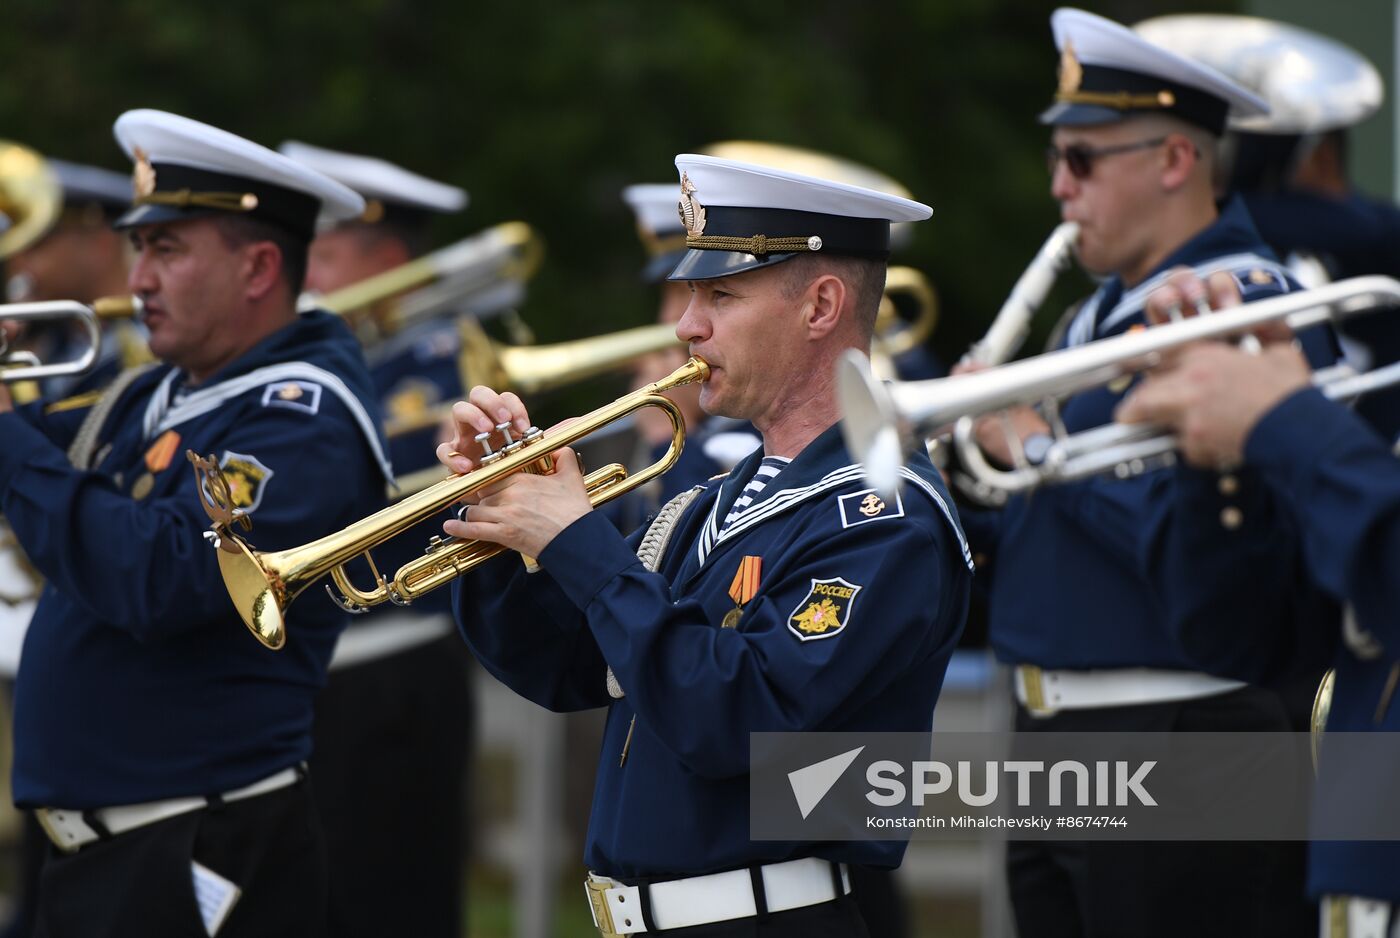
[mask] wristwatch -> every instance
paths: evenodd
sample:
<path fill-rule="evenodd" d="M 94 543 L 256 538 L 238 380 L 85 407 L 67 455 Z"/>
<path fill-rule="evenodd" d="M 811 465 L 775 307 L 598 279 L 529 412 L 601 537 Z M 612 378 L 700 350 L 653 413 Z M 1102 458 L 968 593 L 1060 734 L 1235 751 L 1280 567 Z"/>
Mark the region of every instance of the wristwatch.
<path fill-rule="evenodd" d="M 1038 465 L 1042 463 L 1055 441 L 1053 437 L 1044 433 L 1034 433 L 1023 441 L 1022 447 L 1026 460 L 1033 465 Z"/>

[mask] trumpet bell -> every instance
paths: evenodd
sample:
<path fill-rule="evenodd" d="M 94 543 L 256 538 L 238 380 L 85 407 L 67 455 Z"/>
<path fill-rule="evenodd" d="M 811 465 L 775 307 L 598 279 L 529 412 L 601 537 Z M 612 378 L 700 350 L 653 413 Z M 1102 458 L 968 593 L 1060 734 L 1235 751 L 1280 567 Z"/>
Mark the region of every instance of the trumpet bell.
<path fill-rule="evenodd" d="M 239 537 L 223 538 L 223 543 L 236 545 L 234 551 L 222 546 L 218 551 L 219 568 L 230 598 L 246 626 L 267 647 L 277 651 L 286 643 L 286 633 L 283 609 L 290 600 L 286 593 L 282 578 L 274 569 L 264 565 L 258 553 L 253 550 Z"/>
<path fill-rule="evenodd" d="M 868 478 L 884 499 L 894 499 L 898 487 L 899 471 L 904 463 L 903 445 L 899 428 L 900 418 L 886 385 L 873 374 L 869 358 L 857 350 L 849 348 L 838 362 L 836 379 L 838 400 L 843 416 L 841 427 L 847 449 L 852 456 L 863 463 Z"/>
<path fill-rule="evenodd" d="M 591 504 L 595 506 L 648 482 L 675 464 L 684 445 L 685 425 L 678 406 L 662 394 L 669 389 L 709 378 L 708 364 L 694 357 L 667 376 L 596 410 L 569 425 L 546 434 L 534 427 L 499 451 L 488 452 L 477 469 L 464 475 L 453 475 L 343 529 L 303 545 L 276 552 L 254 552 L 232 527 L 251 528 L 251 520 L 232 504 L 231 489 L 215 458 L 186 451 L 199 481 L 200 501 L 213 524 L 206 536 L 218 550 L 220 567 L 229 595 L 246 626 L 266 646 L 275 650 L 286 644 L 286 607 L 313 581 L 330 574 L 343 591 L 337 602 L 348 611 L 357 612 L 386 601 L 407 604 L 423 592 L 442 586 L 502 549 L 488 542 L 454 539 L 434 540 L 424 554 L 400 568 L 391 581 L 375 573 L 376 585 L 372 591 L 350 590 L 343 566 L 363 554 L 374 568 L 369 551 L 477 491 L 517 472 L 552 472 L 549 454 L 645 407 L 657 407 L 671 420 L 672 444 L 662 457 L 630 476 L 619 466 L 607 467 L 584 478 Z"/>

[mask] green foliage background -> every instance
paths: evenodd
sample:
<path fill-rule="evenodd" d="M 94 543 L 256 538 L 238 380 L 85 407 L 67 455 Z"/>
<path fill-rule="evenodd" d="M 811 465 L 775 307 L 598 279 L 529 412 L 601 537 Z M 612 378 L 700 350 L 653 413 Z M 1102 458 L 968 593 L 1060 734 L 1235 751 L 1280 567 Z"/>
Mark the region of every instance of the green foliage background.
<path fill-rule="evenodd" d="M 1047 134 L 1034 120 L 1052 92 L 1057 61 L 1048 25 L 1050 0 L 810 0 L 806 3 L 510 2 L 411 2 L 394 0 L 192 2 L 183 0 L 7 0 L 0 40 L 0 135 L 65 158 L 126 169 L 109 131 L 112 120 L 128 107 L 156 107 L 195 117 L 274 146 L 286 137 L 379 156 L 468 188 L 473 201 L 464 215 L 442 221 L 444 241 L 513 217 L 528 221 L 544 234 L 550 255 L 523 312 L 544 341 L 580 336 L 647 321 L 654 299 L 636 280 L 642 255 L 619 191 L 628 183 L 672 181 L 673 155 L 719 139 L 756 138 L 810 147 L 864 162 L 893 176 L 936 210 L 897 261 L 924 269 L 941 293 L 943 316 L 934 344 L 945 360 L 956 358 L 980 332 L 1057 218 L 1042 163 Z M 1102 0 L 1085 6 L 1126 23 L 1166 12 L 1234 10 L 1231 0 Z M 1067 298 L 1085 289 L 1083 280 L 1061 287 Z"/>

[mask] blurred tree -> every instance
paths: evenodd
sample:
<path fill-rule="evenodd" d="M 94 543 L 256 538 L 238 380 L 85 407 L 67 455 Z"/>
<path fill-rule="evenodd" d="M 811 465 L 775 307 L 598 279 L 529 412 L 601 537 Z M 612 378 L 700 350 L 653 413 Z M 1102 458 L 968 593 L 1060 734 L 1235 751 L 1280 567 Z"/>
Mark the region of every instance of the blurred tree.
<path fill-rule="evenodd" d="M 378 155 L 470 189 L 473 203 L 462 217 L 443 222 L 441 237 L 457 237 L 510 217 L 525 219 L 544 233 L 550 256 L 524 310 L 543 340 L 561 339 L 629 326 L 650 316 L 653 298 L 635 280 L 641 257 L 619 190 L 628 183 L 673 180 L 672 155 L 718 139 L 761 138 L 829 151 L 883 169 L 936 209 L 898 261 L 925 269 L 940 291 L 944 313 L 934 344 L 945 360 L 955 359 L 982 329 L 1057 217 L 1042 164 L 1046 133 L 1034 119 L 1053 91 L 1057 61 L 1048 26 L 1050 0 L 890 0 L 879 5 L 820 0 L 803 4 L 662 4 L 625 0 L 607 2 L 413 3 L 402 0 L 207 4 L 165 0 L 8 0 L 0 47 L 8 78 L 0 87 L 0 134 L 57 156 L 121 168 L 125 164 L 110 135 L 111 120 L 127 107 L 158 107 L 207 121 L 272 146 L 287 138 Z M 1161 0 L 1105 0 L 1085 5 L 1125 23 L 1180 8 Z M 1234 10 L 1234 0 L 1195 0 L 1193 10 Z M 1076 276 L 1057 300 L 1083 293 L 1087 284 Z"/>

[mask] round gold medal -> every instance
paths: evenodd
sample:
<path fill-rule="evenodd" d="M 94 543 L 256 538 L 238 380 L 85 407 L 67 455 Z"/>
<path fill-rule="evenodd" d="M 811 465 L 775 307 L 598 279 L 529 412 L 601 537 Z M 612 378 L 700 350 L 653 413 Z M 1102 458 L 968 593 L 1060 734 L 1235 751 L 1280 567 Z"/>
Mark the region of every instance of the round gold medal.
<path fill-rule="evenodd" d="M 737 607 L 727 612 L 722 621 L 722 628 L 736 628 L 742 616 L 742 609 Z"/>
<path fill-rule="evenodd" d="M 134 483 L 131 490 L 131 496 L 137 500 L 142 500 L 148 496 L 152 490 L 154 485 L 154 477 L 151 473 L 147 472 L 138 477 Z"/>

